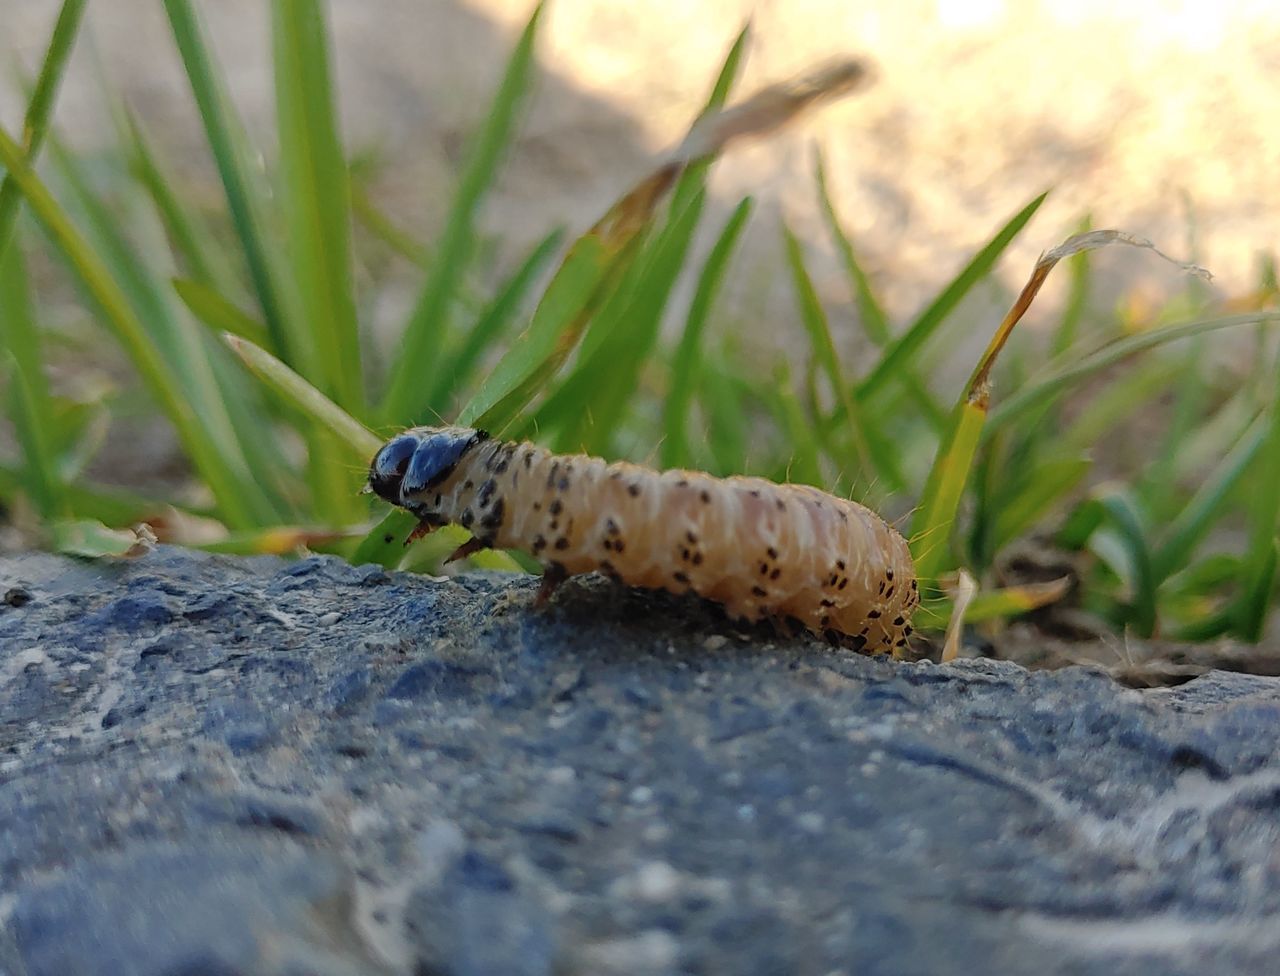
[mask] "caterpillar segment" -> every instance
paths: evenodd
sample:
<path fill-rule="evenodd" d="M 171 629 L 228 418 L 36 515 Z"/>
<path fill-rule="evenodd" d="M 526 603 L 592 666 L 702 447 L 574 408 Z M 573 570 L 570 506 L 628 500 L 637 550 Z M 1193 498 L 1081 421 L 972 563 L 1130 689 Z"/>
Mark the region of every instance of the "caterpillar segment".
<path fill-rule="evenodd" d="M 749 621 L 793 621 L 834 643 L 875 654 L 906 647 L 919 594 L 910 553 L 903 537 L 868 508 L 808 486 L 776 483 L 753 477 L 718 478 L 705 473 L 679 470 L 660 472 L 638 465 L 579 455 L 557 455 L 535 445 L 494 440 L 482 431 L 457 427 L 421 427 L 408 430 L 389 441 L 372 460 L 368 487 L 381 497 L 412 512 L 420 521 L 413 538 L 443 524 L 458 523 L 474 535 L 450 557 L 458 558 L 484 548 L 522 549 L 544 566 L 542 601 L 567 577 L 596 570 L 627 585 L 696 594 L 722 604 L 729 615 Z"/>

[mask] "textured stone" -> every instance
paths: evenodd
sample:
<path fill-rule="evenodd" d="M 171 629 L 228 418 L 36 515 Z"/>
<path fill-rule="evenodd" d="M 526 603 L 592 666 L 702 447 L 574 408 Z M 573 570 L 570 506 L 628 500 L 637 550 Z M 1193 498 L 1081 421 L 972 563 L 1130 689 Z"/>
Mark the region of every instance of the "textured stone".
<path fill-rule="evenodd" d="M 516 882 L 503 868 L 472 849 L 462 853 L 436 884 L 416 890 L 407 903 L 405 921 L 416 959 L 414 972 L 451 974 L 455 976 L 485 976 L 500 973 L 515 976 L 541 976 L 552 972 L 555 948 L 549 917 L 536 901 L 519 893 Z"/>
<path fill-rule="evenodd" d="M 350 890 L 343 869 L 331 859 L 278 844 L 240 839 L 233 844 L 163 843 L 130 847 L 103 856 L 86 858 L 53 879 L 19 888 L 9 925 L 13 946 L 27 976 L 172 976 L 176 974 L 286 974 L 307 972 L 322 976 L 352 976 L 370 971 L 374 961 L 365 956 L 350 926 Z"/>
<path fill-rule="evenodd" d="M 1085 669 L 1031 673 L 1009 663 L 906 664 L 847 655 L 811 641 L 742 632 L 706 603 L 573 580 L 543 610 L 532 609 L 535 579 L 479 574 L 441 581 L 348 566 L 333 558 L 234 560 L 162 548 L 138 561 L 89 565 L 44 557 L 0 561 L 0 590 L 21 582 L 35 599 L 0 612 L 0 974 L 304 973 L 831 973 L 1260 974 L 1272 972 L 1280 931 L 1280 680 L 1215 672 L 1171 690 L 1133 691 Z"/>

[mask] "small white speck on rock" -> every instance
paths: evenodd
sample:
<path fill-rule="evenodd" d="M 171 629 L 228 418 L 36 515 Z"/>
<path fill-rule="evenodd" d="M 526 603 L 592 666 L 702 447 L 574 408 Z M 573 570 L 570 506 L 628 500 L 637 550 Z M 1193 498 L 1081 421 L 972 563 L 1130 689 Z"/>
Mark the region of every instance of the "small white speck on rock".
<path fill-rule="evenodd" d="M 664 823 L 651 823 L 644 827 L 641 835 L 644 842 L 650 844 L 661 844 L 667 841 L 670 836 L 671 832 L 670 828 Z"/>
<path fill-rule="evenodd" d="M 825 819 L 821 814 L 814 812 L 806 812 L 797 816 L 796 821 L 801 830 L 811 834 L 820 834 L 824 831 L 826 826 Z"/>
<path fill-rule="evenodd" d="M 679 894 L 682 884 L 681 873 L 665 861 L 652 861 L 641 865 L 630 877 L 623 879 L 621 886 L 627 894 L 641 901 L 655 904 L 671 901 Z"/>
<path fill-rule="evenodd" d="M 651 929 L 634 936 L 598 942 L 585 946 L 579 951 L 577 961 L 582 971 L 594 973 L 600 976 L 654 976 L 671 972 L 679 955 L 679 946 L 674 936 L 662 929 Z"/>
<path fill-rule="evenodd" d="M 296 629 L 297 624 L 294 618 L 285 612 L 275 608 L 269 608 L 265 611 L 265 615 L 278 623 L 286 629 L 291 630 Z"/>
<path fill-rule="evenodd" d="M 438 820 L 426 826 L 414 839 L 418 862 L 418 877 L 433 881 L 442 876 L 450 860 L 464 849 L 466 842 L 463 832 L 455 823 L 445 820 Z"/>
<path fill-rule="evenodd" d="M 546 777 L 549 783 L 553 785 L 562 786 L 571 784 L 577 777 L 576 770 L 569 766 L 563 765 L 550 768 L 547 772 Z"/>

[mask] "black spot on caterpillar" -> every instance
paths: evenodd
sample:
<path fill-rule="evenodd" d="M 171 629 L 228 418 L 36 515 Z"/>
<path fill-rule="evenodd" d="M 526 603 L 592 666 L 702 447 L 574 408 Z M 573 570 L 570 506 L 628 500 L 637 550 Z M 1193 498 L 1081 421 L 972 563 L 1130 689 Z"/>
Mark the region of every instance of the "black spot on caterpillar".
<path fill-rule="evenodd" d="M 542 601 L 568 576 L 597 570 L 628 585 L 694 593 L 722 604 L 730 615 L 750 621 L 795 619 L 813 633 L 858 650 L 885 652 L 904 646 L 911 631 L 909 620 L 919 601 L 912 560 L 905 539 L 868 508 L 809 487 L 749 477 L 718 478 L 694 471 L 657 472 L 634 464 L 583 456 L 558 456 L 531 444 L 516 445 L 493 440 L 483 431 L 458 427 L 408 429 L 385 444 L 370 463 L 369 488 L 380 497 L 413 513 L 420 522 L 410 541 L 443 524 L 462 523 L 475 533 L 450 559 L 490 547 L 529 550 L 544 566 Z M 517 452 L 522 464 L 509 465 Z"/>

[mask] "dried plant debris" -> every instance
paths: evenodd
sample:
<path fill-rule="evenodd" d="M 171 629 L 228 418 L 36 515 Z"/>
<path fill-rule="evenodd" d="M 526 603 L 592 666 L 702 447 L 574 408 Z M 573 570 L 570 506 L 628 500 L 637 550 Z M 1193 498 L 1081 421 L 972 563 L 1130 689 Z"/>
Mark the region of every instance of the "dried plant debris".
<path fill-rule="evenodd" d="M 646 224 L 657 205 L 682 172 L 692 164 L 715 158 L 733 142 L 743 138 L 763 136 L 784 127 L 809 109 L 866 87 L 875 75 L 868 61 L 853 58 L 835 61 L 790 80 L 765 87 L 746 99 L 729 107 L 703 115 L 694 122 L 686 136 L 664 162 L 622 197 L 593 229 L 607 239 L 631 235 Z"/>
<path fill-rule="evenodd" d="M 1104 229 L 1074 235 L 1043 254 L 1036 263 L 1030 277 L 994 335 L 970 381 L 968 391 L 969 402 L 986 407 L 990 397 L 989 378 L 996 359 L 1003 348 L 1014 328 L 1031 306 L 1051 271 L 1061 260 L 1082 253 L 1115 244 L 1122 244 L 1151 250 L 1158 256 L 1180 268 L 1184 272 L 1207 281 L 1212 281 L 1212 274 L 1205 268 L 1170 257 L 1148 240 L 1115 229 Z"/>
<path fill-rule="evenodd" d="M 715 156 L 732 141 L 742 137 L 766 135 L 788 124 L 809 108 L 865 88 L 874 81 L 874 70 L 866 60 L 850 58 L 832 61 L 793 79 L 766 87 L 744 101 L 699 119 L 672 155 L 672 161 L 685 164 Z"/>

